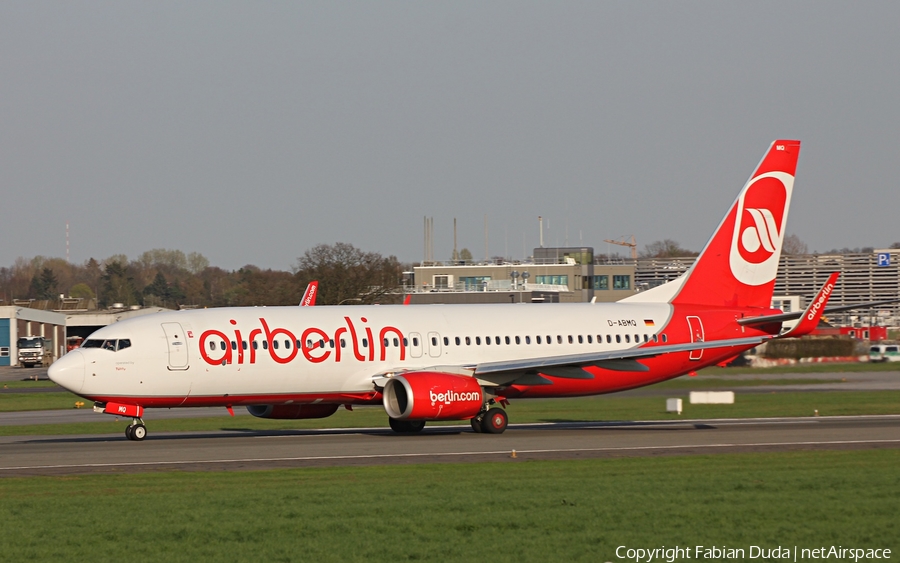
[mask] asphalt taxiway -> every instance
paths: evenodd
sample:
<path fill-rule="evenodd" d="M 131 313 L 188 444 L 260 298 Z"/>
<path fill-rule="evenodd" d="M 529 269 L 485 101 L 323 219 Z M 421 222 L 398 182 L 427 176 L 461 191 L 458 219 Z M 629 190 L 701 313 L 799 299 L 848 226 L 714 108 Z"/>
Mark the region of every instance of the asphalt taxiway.
<path fill-rule="evenodd" d="M 0 476 L 103 474 L 168 470 L 208 471 L 391 464 L 537 460 L 753 452 L 883 448 L 900 449 L 900 415 L 882 416 L 756 419 L 687 420 L 668 422 L 596 422 L 511 425 L 503 435 L 475 434 L 468 426 L 429 426 L 419 435 L 398 435 L 386 429 L 338 429 L 291 431 L 234 431 L 151 434 L 142 442 L 131 442 L 122 436 L 14 436 L 0 438 Z"/>

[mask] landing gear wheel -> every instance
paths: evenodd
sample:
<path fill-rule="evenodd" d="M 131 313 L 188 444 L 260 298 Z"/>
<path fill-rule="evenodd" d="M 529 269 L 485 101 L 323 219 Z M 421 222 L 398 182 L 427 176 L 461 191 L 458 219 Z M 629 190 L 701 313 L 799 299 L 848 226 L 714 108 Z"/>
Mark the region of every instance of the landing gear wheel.
<path fill-rule="evenodd" d="M 128 440 L 134 440 L 133 433 L 133 426 L 130 425 L 126 427 L 125 431 L 125 435 Z"/>
<path fill-rule="evenodd" d="M 389 418 L 389 423 L 392 430 L 398 433 L 403 433 L 407 434 L 420 432 L 425 426 L 425 421 L 412 421 Z"/>
<path fill-rule="evenodd" d="M 482 423 L 482 431 L 486 433 L 496 434 L 500 434 L 504 432 L 508 424 L 508 417 L 504 409 L 500 408 L 491 408 L 484 416 Z"/>
<path fill-rule="evenodd" d="M 138 424 L 133 426 L 131 432 L 133 440 L 137 441 L 141 441 L 145 439 L 147 432 L 146 427 L 142 424 Z"/>
<path fill-rule="evenodd" d="M 483 422 L 485 413 L 483 413 L 471 419 L 471 424 L 472 428 L 475 433 L 484 433 L 483 426 Z"/>

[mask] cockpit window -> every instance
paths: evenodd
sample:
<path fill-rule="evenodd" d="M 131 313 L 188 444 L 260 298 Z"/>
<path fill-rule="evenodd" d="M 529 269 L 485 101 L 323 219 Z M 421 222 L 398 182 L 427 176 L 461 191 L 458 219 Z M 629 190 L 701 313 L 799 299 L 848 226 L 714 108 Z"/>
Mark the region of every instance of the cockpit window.
<path fill-rule="evenodd" d="M 113 351 L 122 350 L 131 347 L 131 343 L 130 339 L 118 339 L 120 340 L 112 339 L 105 340 L 93 339 L 88 339 L 83 343 L 82 348 L 101 348 L 105 350 Z"/>

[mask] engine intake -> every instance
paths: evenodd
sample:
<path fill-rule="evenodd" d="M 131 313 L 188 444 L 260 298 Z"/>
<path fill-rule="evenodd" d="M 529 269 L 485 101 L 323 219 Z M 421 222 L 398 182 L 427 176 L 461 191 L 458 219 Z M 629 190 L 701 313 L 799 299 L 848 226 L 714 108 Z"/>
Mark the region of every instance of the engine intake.
<path fill-rule="evenodd" d="M 383 405 L 390 418 L 401 420 L 464 420 L 473 418 L 481 411 L 484 400 L 483 390 L 474 378 L 438 372 L 409 372 L 389 379 L 385 385 L 383 393 Z"/>
<path fill-rule="evenodd" d="M 333 415 L 340 406 L 336 404 L 291 404 L 289 405 L 253 405 L 247 406 L 248 412 L 255 417 L 271 419 L 305 419 L 324 418 Z"/>

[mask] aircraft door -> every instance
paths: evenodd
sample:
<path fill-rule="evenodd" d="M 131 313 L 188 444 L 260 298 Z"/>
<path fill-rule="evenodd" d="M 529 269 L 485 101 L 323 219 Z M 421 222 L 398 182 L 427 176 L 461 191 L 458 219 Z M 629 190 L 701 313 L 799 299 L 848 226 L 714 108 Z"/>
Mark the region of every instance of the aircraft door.
<path fill-rule="evenodd" d="M 428 347 L 429 353 L 431 357 L 441 357 L 441 344 L 440 335 L 436 332 L 428 332 Z"/>
<path fill-rule="evenodd" d="M 422 346 L 422 336 L 418 333 L 410 333 L 408 337 L 410 349 L 410 356 L 413 358 L 418 358 L 422 357 L 423 353 Z"/>
<path fill-rule="evenodd" d="M 689 326 L 691 342 L 704 342 L 704 331 L 701 319 L 696 316 L 688 316 L 687 319 Z M 693 350 L 690 352 L 689 359 L 693 361 L 699 360 L 702 358 L 703 350 Z"/>
<path fill-rule="evenodd" d="M 188 369 L 188 351 L 186 335 L 180 323 L 170 322 L 161 325 L 165 333 L 168 350 L 168 366 L 170 370 L 184 370 Z"/>

